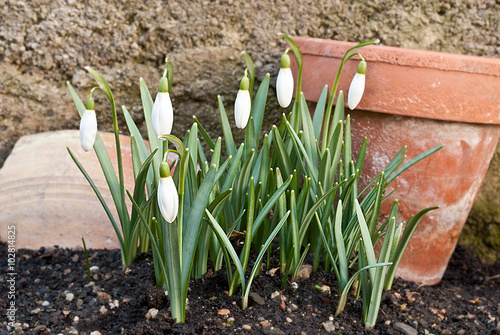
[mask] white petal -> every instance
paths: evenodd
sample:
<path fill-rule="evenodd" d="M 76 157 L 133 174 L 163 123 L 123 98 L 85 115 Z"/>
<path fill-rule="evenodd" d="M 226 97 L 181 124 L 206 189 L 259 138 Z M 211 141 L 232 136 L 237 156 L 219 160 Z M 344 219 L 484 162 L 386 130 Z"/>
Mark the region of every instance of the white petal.
<path fill-rule="evenodd" d="M 173 110 L 170 98 L 168 93 L 158 92 L 152 110 L 152 116 L 151 114 L 153 128 L 157 136 L 170 134 L 171 132 L 173 121 Z"/>
<path fill-rule="evenodd" d="M 236 126 L 241 129 L 245 128 L 248 122 L 251 110 L 251 100 L 250 95 L 248 90 L 239 90 L 236 97 L 235 104 L 234 113 Z"/>
<path fill-rule="evenodd" d="M 351 83 L 348 94 L 348 107 L 352 110 L 356 108 L 360 101 L 364 92 L 365 86 L 365 76 L 364 74 L 356 73 Z"/>
<path fill-rule="evenodd" d="M 85 151 L 89 151 L 93 147 L 97 132 L 97 122 L 96 117 L 95 110 L 85 110 L 80 123 L 80 139 L 82 147 Z"/>
<path fill-rule="evenodd" d="M 276 84 L 277 98 L 279 103 L 281 107 L 285 108 L 289 106 L 291 102 L 293 94 L 294 85 L 294 81 L 291 69 L 289 68 L 280 68 L 278 75 Z"/>
<path fill-rule="evenodd" d="M 177 216 L 178 212 L 178 194 L 175 185 L 171 176 L 164 178 L 160 178 L 158 189 L 158 203 L 160 211 L 165 220 L 169 223 L 173 222 Z"/>

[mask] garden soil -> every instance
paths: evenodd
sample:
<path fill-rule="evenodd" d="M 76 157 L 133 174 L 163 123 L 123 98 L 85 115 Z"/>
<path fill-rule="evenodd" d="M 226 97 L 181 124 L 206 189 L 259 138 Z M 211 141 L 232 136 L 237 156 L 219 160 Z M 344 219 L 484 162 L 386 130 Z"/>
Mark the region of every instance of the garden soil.
<path fill-rule="evenodd" d="M 249 307 L 245 310 L 241 310 L 241 297 L 237 294 L 231 297 L 227 295 L 228 286 L 224 269 L 215 273 L 211 269 L 204 278 L 191 281 L 188 297 L 189 301 L 185 324 L 175 324 L 169 316 L 169 303 L 163 291 L 155 285 L 153 265 L 151 255 L 142 255 L 128 268 L 123 268 L 119 250 L 89 250 L 91 280 L 87 276 L 85 257 L 83 250 L 61 249 L 57 247 L 17 251 L 15 304 L 18 309 L 15 316 L 19 324 L 12 334 L 235 334 L 485 334 L 500 334 L 500 261 L 486 266 L 476 259 L 470 249 L 458 245 L 441 283 L 431 287 L 396 279 L 393 290 L 383 294 L 380 313 L 374 330 L 366 332 L 361 322 L 362 303 L 350 294 L 344 313 L 333 318 L 338 296 L 336 281 L 332 273 L 319 272 L 297 281 L 298 287 L 293 291 L 290 281 L 282 291 L 280 278 L 276 273 L 277 259 L 272 256 L 270 269 L 264 269 L 253 283 Z M 2 266 L 1 280 L 0 312 L 3 322 L 0 333 L 9 334 L 5 314 L 10 302 L 4 289 L 9 278 L 6 267 Z M 4 242 L 0 247 L 0 255 L 7 260 L 7 246 Z M 324 294 L 315 289 L 315 285 L 324 286 Z"/>

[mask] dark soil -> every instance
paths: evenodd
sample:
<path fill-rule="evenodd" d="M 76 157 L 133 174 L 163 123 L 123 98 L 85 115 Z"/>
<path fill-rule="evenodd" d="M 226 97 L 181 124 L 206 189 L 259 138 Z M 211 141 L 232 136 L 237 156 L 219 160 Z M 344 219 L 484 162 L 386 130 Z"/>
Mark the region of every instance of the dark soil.
<path fill-rule="evenodd" d="M 270 271 L 262 272 L 252 286 L 255 297 L 250 299 L 250 307 L 242 312 L 240 296 L 226 296 L 228 287 L 225 274 L 221 271 L 191 282 L 186 323 L 175 325 L 169 317 L 169 305 L 164 293 L 155 286 L 152 258 L 148 255 L 140 256 L 130 268 L 121 267 L 119 250 L 89 250 L 90 265 L 99 267 L 93 270 L 91 281 L 87 278 L 84 253 L 80 250 L 42 248 L 38 251 L 17 250 L 15 300 L 11 300 L 3 288 L 0 298 L 0 311 L 3 321 L 1 333 L 30 334 L 88 334 L 97 331 L 101 334 L 327 334 L 327 328 L 334 334 L 500 334 L 500 262 L 490 265 L 480 263 L 471 250 L 458 246 L 441 283 L 431 287 L 423 286 L 397 279 L 391 292 L 385 292 L 375 330 L 366 333 L 361 322 L 361 303 L 350 296 L 344 312 L 338 318 L 333 318 L 338 295 L 336 283 L 332 274 L 313 273 L 310 278 L 301 280 L 295 292 L 289 287 L 280 291 L 280 279 Z M 16 301 L 16 331 L 7 327 L 6 311 L 11 301 Z M 8 288 L 9 271 L 2 265 L 1 287 Z M 328 285 L 331 289 L 331 295 L 325 295 L 314 289 L 314 285 Z M 7 261 L 7 246 L 4 242 L 0 247 L 2 258 Z M 155 318 L 148 319 L 146 315 L 151 308 L 159 310 Z M 276 291 L 281 294 L 272 300 L 271 295 Z M 225 309 L 230 311 L 228 315 L 218 315 Z M 411 327 L 403 331 L 404 324 Z"/>

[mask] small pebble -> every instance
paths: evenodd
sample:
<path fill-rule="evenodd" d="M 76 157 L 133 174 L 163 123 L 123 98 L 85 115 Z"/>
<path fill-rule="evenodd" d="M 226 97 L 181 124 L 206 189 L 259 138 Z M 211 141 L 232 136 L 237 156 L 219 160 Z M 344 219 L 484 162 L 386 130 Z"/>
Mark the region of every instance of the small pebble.
<path fill-rule="evenodd" d="M 264 320 L 260 322 L 260 325 L 263 327 L 270 327 L 271 324 L 270 323 L 268 320 Z"/>
<path fill-rule="evenodd" d="M 242 329 L 245 330 L 250 330 L 253 328 L 249 325 L 246 324 L 242 326 Z"/>
<path fill-rule="evenodd" d="M 104 292 L 97 292 L 97 294 L 99 298 L 99 299 L 104 300 L 111 299 L 111 296 L 108 294 Z"/>
<path fill-rule="evenodd" d="M 217 297 L 215 296 L 212 297 L 211 298 L 210 296 L 209 301 L 213 301 L 217 300 Z"/>
<path fill-rule="evenodd" d="M 79 260 L 79 256 L 80 255 L 76 254 L 72 257 L 72 261 L 75 263 L 77 263 Z"/>
<path fill-rule="evenodd" d="M 47 301 L 43 301 L 42 303 L 42 307 L 43 305 L 45 307 L 50 305 L 51 304 Z"/>
<path fill-rule="evenodd" d="M 79 317 L 77 316 L 76 315 L 73 319 L 73 325 L 74 325 L 78 324 L 79 320 Z"/>
<path fill-rule="evenodd" d="M 80 308 L 83 304 L 83 299 L 78 299 L 76 304 L 77 308 Z"/>
<path fill-rule="evenodd" d="M 274 302 L 279 303 L 283 300 L 282 297 L 281 293 L 278 291 L 274 291 L 276 292 L 271 293 L 270 297 Z"/>
<path fill-rule="evenodd" d="M 265 299 L 261 296 L 258 294 L 254 292 L 251 292 L 249 295 L 251 300 L 253 301 L 257 304 L 261 306 L 265 305 Z"/>
<path fill-rule="evenodd" d="M 303 264 L 300 268 L 298 273 L 298 277 L 301 279 L 307 279 L 309 278 L 311 273 L 312 273 L 312 265 L 307 264 Z"/>
<path fill-rule="evenodd" d="M 263 327 L 262 332 L 263 334 L 270 335 L 286 335 L 286 333 L 281 330 L 282 329 L 277 328 L 270 326 L 272 327 Z"/>
<path fill-rule="evenodd" d="M 227 324 L 234 324 L 235 318 L 233 317 L 229 317 L 227 320 Z"/>
<path fill-rule="evenodd" d="M 292 312 L 294 312 L 298 310 L 298 306 L 297 305 L 292 303 L 293 304 L 289 304 L 291 305 L 289 306 Z"/>
<path fill-rule="evenodd" d="M 405 335 L 417 335 L 418 333 L 416 329 L 412 328 L 412 327 L 400 322 L 398 322 L 394 324 L 394 329 L 400 332 Z"/>
<path fill-rule="evenodd" d="M 102 334 L 98 331 L 94 331 L 89 334 L 91 335 L 100 335 Z"/>
<path fill-rule="evenodd" d="M 230 310 L 226 309 L 222 309 L 218 311 L 218 315 L 225 316 L 230 314 Z"/>
<path fill-rule="evenodd" d="M 149 309 L 146 315 L 146 319 L 151 320 L 151 319 L 155 319 L 158 314 L 158 310 L 154 308 L 150 308 L 152 309 Z"/>
<path fill-rule="evenodd" d="M 32 315 L 36 315 L 40 313 L 41 311 L 41 309 L 40 308 L 36 308 L 36 309 L 31 310 L 30 314 Z"/>
<path fill-rule="evenodd" d="M 113 309 L 119 307 L 119 301 L 115 299 L 116 300 L 114 300 L 111 302 L 109 304 L 110 309 Z"/>
<path fill-rule="evenodd" d="M 333 332 L 335 331 L 335 327 L 332 321 L 328 321 L 324 323 L 323 324 L 323 328 L 329 333 Z"/>
<path fill-rule="evenodd" d="M 105 306 L 101 306 L 100 310 L 101 314 L 106 314 L 107 312 L 107 308 Z"/>
<path fill-rule="evenodd" d="M 75 297 L 73 293 L 67 293 L 65 299 L 66 297 L 66 300 L 71 302 L 74 298 Z"/>
<path fill-rule="evenodd" d="M 42 281 L 38 278 L 36 278 L 34 281 L 35 284 L 38 284 Z"/>
<path fill-rule="evenodd" d="M 67 268 L 69 269 L 65 269 L 64 272 L 64 274 L 70 274 L 71 273 L 71 269 Z"/>
<path fill-rule="evenodd" d="M 286 319 L 286 322 L 291 323 L 294 321 L 290 318 L 288 316 Z"/>
<path fill-rule="evenodd" d="M 91 266 L 90 268 L 90 272 L 95 272 L 99 270 L 99 267 L 97 266 Z"/>

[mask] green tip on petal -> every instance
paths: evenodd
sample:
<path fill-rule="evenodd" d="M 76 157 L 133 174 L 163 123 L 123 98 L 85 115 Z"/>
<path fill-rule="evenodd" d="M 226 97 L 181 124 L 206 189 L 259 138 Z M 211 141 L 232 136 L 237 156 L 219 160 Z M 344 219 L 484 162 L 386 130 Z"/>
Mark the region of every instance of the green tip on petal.
<path fill-rule="evenodd" d="M 284 53 L 281 57 L 281 63 L 280 67 L 283 68 L 290 68 L 290 56 L 289 58 L 288 54 Z"/>
<path fill-rule="evenodd" d="M 85 104 L 87 110 L 94 110 L 95 108 L 94 99 L 91 97 L 90 96 L 86 102 L 86 106 Z"/>
<path fill-rule="evenodd" d="M 240 90 L 249 90 L 249 86 L 250 84 L 249 79 L 246 75 L 241 79 L 240 86 Z"/>
<path fill-rule="evenodd" d="M 161 77 L 160 82 L 159 80 L 158 92 L 165 93 L 169 92 L 168 91 L 168 79 L 165 77 Z"/>
<path fill-rule="evenodd" d="M 168 163 L 164 161 L 162 161 L 159 168 L 160 172 L 160 176 L 161 178 L 165 178 L 170 177 L 170 169 Z"/>
<path fill-rule="evenodd" d="M 363 60 L 359 63 L 357 73 L 362 74 L 364 75 L 366 71 L 366 67 L 367 65 L 365 61 Z"/>

